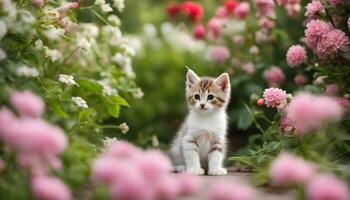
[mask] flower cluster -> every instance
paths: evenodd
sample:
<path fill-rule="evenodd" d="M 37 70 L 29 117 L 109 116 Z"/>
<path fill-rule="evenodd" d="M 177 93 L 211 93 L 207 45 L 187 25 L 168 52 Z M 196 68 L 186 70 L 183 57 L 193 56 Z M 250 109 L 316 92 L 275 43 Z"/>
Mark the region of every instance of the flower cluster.
<path fill-rule="evenodd" d="M 149 150 L 145 152 L 129 143 L 121 141 L 122 142 L 116 142 L 108 146 L 104 153 L 94 162 L 93 166 L 92 179 L 97 182 L 102 183 L 108 186 L 112 199 L 136 199 L 140 200 L 163 199 L 174 199 L 181 195 L 190 195 L 197 192 L 199 182 L 196 178 L 187 174 L 180 174 L 177 179 L 169 173 L 171 169 L 171 164 L 167 157 L 160 152 L 155 150 Z"/>
<path fill-rule="evenodd" d="M 288 49 L 286 57 L 287 57 L 287 61 L 289 65 L 289 66 L 294 67 L 301 64 L 305 63 L 307 59 L 307 55 L 305 50 L 302 46 L 298 45 L 293 45 Z"/>
<path fill-rule="evenodd" d="M 57 156 L 63 152 L 67 145 L 67 139 L 63 130 L 55 126 L 48 123 L 40 118 L 44 112 L 45 104 L 41 98 L 28 91 L 18 92 L 20 91 L 13 91 L 10 97 L 11 104 L 21 116 L 18 117 L 7 108 L 3 107 L 0 111 L 0 138 L 8 149 L 16 153 L 16 161 L 19 166 L 28 171 L 31 176 L 31 185 L 33 194 L 37 199 L 46 200 L 50 199 L 55 200 L 68 200 L 72 198 L 69 190 L 65 184 L 59 179 L 48 174 L 51 168 L 58 169 L 61 167 L 61 162 Z"/>
<path fill-rule="evenodd" d="M 286 91 L 283 90 L 278 88 L 267 88 L 269 89 L 265 89 L 263 96 L 265 101 L 266 106 L 269 107 L 275 107 L 284 106 L 287 102 L 287 96 Z"/>
<path fill-rule="evenodd" d="M 277 87 L 281 85 L 285 80 L 286 79 L 284 74 L 281 68 L 277 66 L 273 66 L 270 68 L 265 70 L 263 75 L 265 79 L 268 83 L 269 85 L 273 87 Z"/>
<path fill-rule="evenodd" d="M 190 1 L 185 1 L 180 4 L 169 4 L 166 9 L 169 16 L 176 18 L 181 12 L 191 19 L 193 22 L 197 22 L 201 20 L 203 17 L 204 13 L 202 5 L 196 2 Z"/>

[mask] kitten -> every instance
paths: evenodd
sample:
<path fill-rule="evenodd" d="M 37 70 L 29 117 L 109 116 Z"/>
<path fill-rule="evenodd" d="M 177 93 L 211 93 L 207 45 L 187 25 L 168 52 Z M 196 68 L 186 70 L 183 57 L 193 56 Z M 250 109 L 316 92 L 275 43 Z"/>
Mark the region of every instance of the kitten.
<path fill-rule="evenodd" d="M 207 175 L 226 175 L 227 171 L 223 166 L 223 161 L 225 156 L 226 146 L 227 117 L 226 112 L 226 108 L 229 102 L 231 91 L 229 77 L 227 73 L 223 73 L 216 79 L 208 77 L 198 77 L 192 70 L 188 70 L 186 77 L 186 96 L 189 109 L 189 113 L 185 121 L 178 132 L 171 146 L 170 153 L 174 167 L 176 172 L 186 171 L 191 174 L 202 175 L 207 171 Z"/>

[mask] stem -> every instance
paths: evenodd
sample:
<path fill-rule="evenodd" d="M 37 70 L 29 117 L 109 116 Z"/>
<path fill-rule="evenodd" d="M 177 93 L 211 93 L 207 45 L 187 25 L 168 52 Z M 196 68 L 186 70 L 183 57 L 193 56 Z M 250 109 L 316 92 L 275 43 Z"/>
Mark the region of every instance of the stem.
<path fill-rule="evenodd" d="M 261 133 L 265 134 L 264 130 L 262 128 L 258 122 L 257 121 L 254 115 L 247 104 L 244 103 L 244 105 L 247 110 L 251 116 L 256 127 L 257 128 L 258 128 Z"/>
<path fill-rule="evenodd" d="M 104 19 L 101 15 L 94 10 L 93 9 L 89 9 L 89 11 L 90 11 L 97 17 L 102 21 L 108 25 L 111 25 L 108 21 Z"/>

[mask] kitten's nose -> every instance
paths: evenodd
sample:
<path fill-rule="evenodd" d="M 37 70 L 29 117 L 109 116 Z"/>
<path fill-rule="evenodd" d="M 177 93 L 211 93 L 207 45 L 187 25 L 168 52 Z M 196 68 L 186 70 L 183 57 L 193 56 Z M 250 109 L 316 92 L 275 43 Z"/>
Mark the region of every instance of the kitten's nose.
<path fill-rule="evenodd" d="M 201 108 L 205 108 L 205 104 L 200 104 Z"/>

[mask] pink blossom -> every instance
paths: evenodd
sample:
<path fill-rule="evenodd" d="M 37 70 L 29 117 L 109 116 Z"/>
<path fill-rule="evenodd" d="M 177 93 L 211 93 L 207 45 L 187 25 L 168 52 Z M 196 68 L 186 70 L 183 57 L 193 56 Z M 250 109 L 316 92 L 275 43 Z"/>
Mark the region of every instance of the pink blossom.
<path fill-rule="evenodd" d="M 266 29 L 271 29 L 275 27 L 275 21 L 271 19 L 266 17 L 261 17 L 263 18 L 260 18 L 258 22 L 260 26 Z"/>
<path fill-rule="evenodd" d="M 107 156 L 110 156 L 117 159 L 134 159 L 138 158 L 141 154 L 141 150 L 137 147 L 125 141 L 118 141 L 107 148 L 106 153 Z"/>
<path fill-rule="evenodd" d="M 258 46 L 254 45 L 250 47 L 249 52 L 251 54 L 255 55 L 259 54 L 259 50 L 260 51 Z"/>
<path fill-rule="evenodd" d="M 16 109 L 20 114 L 21 116 L 32 117 L 40 117 L 43 113 L 45 108 L 45 104 L 41 98 L 30 91 L 13 91 L 11 94 L 10 99 L 11 103 Z"/>
<path fill-rule="evenodd" d="M 294 4 L 288 4 L 284 7 L 287 9 L 288 15 L 292 16 L 293 17 L 297 17 L 299 14 L 301 10 L 301 5 L 298 3 Z"/>
<path fill-rule="evenodd" d="M 1 108 L 0 111 L 0 137 L 3 141 L 4 140 L 6 147 L 14 145 L 11 143 L 14 141 L 16 141 L 16 135 L 12 133 L 14 133 L 14 131 L 18 125 L 17 119 L 13 112 L 12 112 L 7 108 Z"/>
<path fill-rule="evenodd" d="M 156 199 L 163 200 L 175 200 L 179 193 L 179 186 L 175 178 L 171 176 L 162 176 L 161 178 L 157 180 L 155 184 L 154 191 L 156 198 Z"/>
<path fill-rule="evenodd" d="M 250 186 L 239 183 L 233 182 L 223 181 L 213 185 L 209 192 L 209 198 L 212 200 L 252 200 L 257 199 L 257 194 L 255 190 L 251 187 Z"/>
<path fill-rule="evenodd" d="M 123 178 L 119 180 L 110 186 L 110 191 L 112 199 L 131 200 L 150 200 L 154 199 L 153 196 L 153 192 L 151 188 L 151 185 L 141 176 L 136 174 L 127 178 Z"/>
<path fill-rule="evenodd" d="M 258 106 L 262 106 L 265 105 L 265 99 L 261 98 L 262 99 L 258 99 L 257 104 Z"/>
<path fill-rule="evenodd" d="M 178 175 L 178 179 L 179 193 L 182 195 L 192 195 L 196 193 L 198 191 L 199 187 L 199 180 L 197 176 L 194 176 L 186 173 L 182 173 Z"/>
<path fill-rule="evenodd" d="M 240 2 L 236 8 L 235 8 L 234 12 L 236 17 L 240 19 L 243 19 L 247 17 L 249 13 L 250 9 L 250 7 L 248 3 L 246 2 L 241 2 L 241 4 Z"/>
<path fill-rule="evenodd" d="M 44 4 L 44 0 L 32 0 L 32 3 L 36 6 L 42 6 Z"/>
<path fill-rule="evenodd" d="M 67 2 L 65 3 L 64 3 L 57 9 L 61 12 L 66 12 L 70 10 L 71 9 L 76 9 L 80 7 L 80 6 L 79 2 Z"/>
<path fill-rule="evenodd" d="M 281 68 L 277 67 L 278 66 L 274 66 L 264 71 L 264 75 L 263 73 L 265 79 L 269 84 L 271 86 L 278 86 L 285 81 L 285 76 Z"/>
<path fill-rule="evenodd" d="M 337 100 L 338 104 L 344 108 L 345 109 L 346 109 L 350 108 L 350 100 L 344 97 L 339 97 L 341 98 L 337 98 Z"/>
<path fill-rule="evenodd" d="M 347 186 L 347 184 L 333 175 L 329 174 L 321 174 L 314 177 L 307 186 L 306 193 L 307 193 L 308 199 L 313 200 L 346 200 L 350 199 L 350 192 Z"/>
<path fill-rule="evenodd" d="M 280 128 L 285 132 L 293 130 L 293 128 L 294 128 L 292 123 L 290 119 L 288 118 L 286 113 L 284 113 L 280 121 Z"/>
<path fill-rule="evenodd" d="M 350 31 L 350 16 L 347 21 L 348 30 Z"/>
<path fill-rule="evenodd" d="M 274 13 L 275 5 L 275 4 L 273 0 L 256 0 L 256 4 L 258 9 L 257 8 L 257 13 L 258 17 L 265 16 L 273 18 L 275 17 L 275 11 Z"/>
<path fill-rule="evenodd" d="M 306 84 L 308 80 L 307 76 L 306 76 L 302 74 L 299 74 L 294 77 L 294 81 L 297 85 L 301 86 Z"/>
<path fill-rule="evenodd" d="M 219 6 L 216 10 L 216 16 L 219 17 L 224 18 L 229 16 L 231 14 L 229 14 L 224 6 Z"/>
<path fill-rule="evenodd" d="M 335 29 L 325 34 L 323 38 L 318 44 L 316 51 L 320 58 L 324 59 L 331 55 L 338 53 L 339 51 L 343 51 L 344 52 L 349 50 L 349 45 L 350 41 L 348 36 L 342 31 L 338 29 Z"/>
<path fill-rule="evenodd" d="M 313 177 L 315 173 L 316 167 L 311 163 L 310 163 L 291 154 L 286 152 L 283 152 L 272 162 L 270 170 L 270 174 L 273 186 L 274 185 L 288 185 L 294 183 L 305 183 Z"/>
<path fill-rule="evenodd" d="M 329 3 L 335 6 L 340 4 L 343 3 L 343 0 L 328 0 Z"/>
<path fill-rule="evenodd" d="M 205 36 L 205 29 L 204 25 L 200 24 L 196 24 L 194 28 L 194 38 L 199 39 L 203 39 Z"/>
<path fill-rule="evenodd" d="M 248 74 L 253 74 L 255 72 L 255 68 L 253 63 L 252 62 L 249 62 L 245 63 L 241 66 L 242 70 Z"/>
<path fill-rule="evenodd" d="M 145 152 L 142 156 L 138 157 L 140 158 L 136 161 L 136 163 L 140 170 L 143 175 L 149 180 L 154 180 L 161 176 L 163 174 L 171 171 L 172 166 L 170 160 L 164 154 L 159 151 L 155 150 L 150 150 Z"/>
<path fill-rule="evenodd" d="M 312 130 L 321 128 L 325 123 L 330 122 L 334 122 L 340 120 L 342 116 L 343 112 L 342 108 L 335 99 L 330 97 L 324 96 L 317 96 L 307 93 L 301 93 L 295 96 L 289 105 L 287 111 L 287 116 L 291 121 L 296 129 L 296 134 L 304 134 Z"/>
<path fill-rule="evenodd" d="M 265 103 L 267 107 L 275 107 L 281 104 L 284 104 L 286 101 L 287 96 L 286 91 L 283 90 L 278 88 L 267 88 L 269 89 L 265 89 L 264 92 L 263 96 L 265 100 Z"/>
<path fill-rule="evenodd" d="M 55 177 L 51 177 L 41 176 L 39 177 L 34 177 L 31 185 L 33 193 L 36 199 L 41 200 L 68 200 L 72 199 L 72 197 L 68 187 L 59 179 Z"/>
<path fill-rule="evenodd" d="M 255 33 L 255 39 L 257 43 L 262 43 L 270 41 L 270 39 L 271 39 L 269 35 L 268 30 L 263 28 L 263 29 L 260 30 Z"/>
<path fill-rule="evenodd" d="M 305 16 L 312 18 L 315 17 L 318 12 L 323 14 L 325 13 L 325 9 L 321 2 L 318 0 L 313 0 L 313 1 L 307 4 L 306 9 L 307 11 L 305 12 Z"/>
<path fill-rule="evenodd" d="M 329 84 L 328 86 L 327 84 L 324 94 L 330 96 L 337 96 L 339 90 L 339 86 L 336 84 Z"/>
<path fill-rule="evenodd" d="M 212 46 L 208 51 L 208 55 L 209 59 L 218 63 L 222 64 L 230 57 L 230 53 L 228 48 L 226 46 L 218 45 L 216 46 Z"/>
<path fill-rule="evenodd" d="M 242 35 L 235 35 L 232 39 L 235 44 L 238 45 L 242 45 L 243 44 L 245 39 L 244 38 Z"/>
<path fill-rule="evenodd" d="M 209 34 L 214 38 L 218 38 L 221 34 L 222 30 L 223 20 L 216 17 L 212 17 L 208 22 L 207 25 L 207 29 Z"/>
<path fill-rule="evenodd" d="M 307 59 L 307 55 L 305 50 L 304 47 L 303 47 L 299 45 L 293 45 L 288 49 L 286 57 L 287 57 L 287 61 L 289 65 L 289 66 L 294 67 L 301 64 L 305 63 Z"/>
<path fill-rule="evenodd" d="M 333 29 L 332 25 L 329 23 L 321 20 L 315 19 L 317 20 L 312 20 L 308 23 L 306 24 L 305 37 L 305 41 L 306 45 L 312 49 L 312 50 L 316 51 L 317 45 L 323 38 L 325 35 Z"/>

